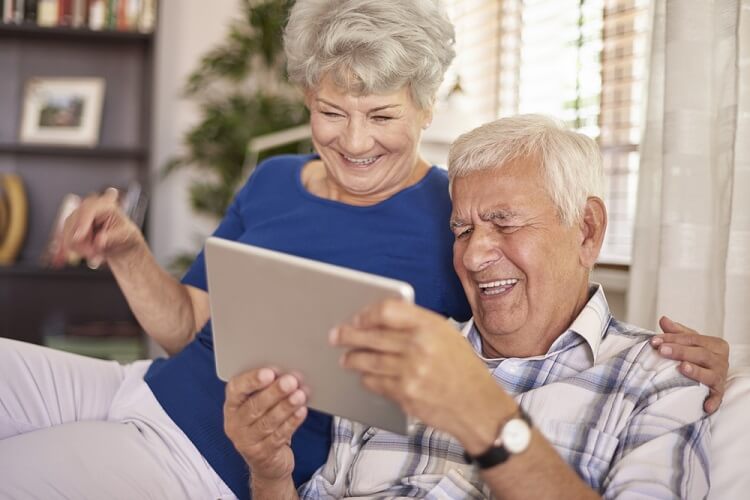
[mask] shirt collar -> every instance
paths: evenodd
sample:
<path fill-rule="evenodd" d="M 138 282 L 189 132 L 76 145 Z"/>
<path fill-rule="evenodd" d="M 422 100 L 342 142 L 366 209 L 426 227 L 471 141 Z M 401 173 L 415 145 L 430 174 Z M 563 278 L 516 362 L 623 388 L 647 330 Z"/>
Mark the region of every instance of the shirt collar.
<path fill-rule="evenodd" d="M 542 359 L 558 351 L 565 349 L 576 343 L 570 337 L 575 336 L 581 337 L 589 347 L 594 363 L 596 360 L 600 345 L 609 325 L 611 318 L 611 314 L 601 285 L 597 283 L 590 283 L 589 288 L 589 300 L 568 329 L 555 340 L 546 354 L 525 359 Z M 496 361 L 495 359 L 485 358 L 482 354 L 482 344 L 481 337 L 472 318 L 462 327 L 462 333 L 472 346 L 481 359 L 485 361 Z"/>

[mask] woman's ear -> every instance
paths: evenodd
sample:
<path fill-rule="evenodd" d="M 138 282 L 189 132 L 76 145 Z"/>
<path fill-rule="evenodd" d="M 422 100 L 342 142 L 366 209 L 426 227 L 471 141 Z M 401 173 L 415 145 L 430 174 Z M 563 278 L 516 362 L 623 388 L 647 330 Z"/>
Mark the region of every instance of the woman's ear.
<path fill-rule="evenodd" d="M 603 200 L 597 197 L 589 197 L 586 202 L 580 226 L 581 233 L 580 260 L 581 265 L 589 269 L 593 269 L 600 252 L 606 230 L 607 222 L 607 212 Z"/>
<path fill-rule="evenodd" d="M 435 103 L 435 99 L 433 98 L 422 112 L 423 117 L 422 124 L 422 130 L 427 129 L 431 124 L 433 120 L 433 116 Z"/>

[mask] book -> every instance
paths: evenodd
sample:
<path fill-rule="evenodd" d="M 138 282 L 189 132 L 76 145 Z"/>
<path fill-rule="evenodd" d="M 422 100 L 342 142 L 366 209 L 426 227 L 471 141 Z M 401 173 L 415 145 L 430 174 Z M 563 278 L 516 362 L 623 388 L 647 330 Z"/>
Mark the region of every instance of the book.
<path fill-rule="evenodd" d="M 156 24 L 157 10 L 158 9 L 157 0 L 141 0 L 138 24 L 138 30 L 144 33 L 148 33 L 153 32 Z"/>
<path fill-rule="evenodd" d="M 88 9 L 87 0 L 73 0 L 72 17 L 72 26 L 76 28 L 82 27 L 86 25 L 87 17 L 87 11 Z"/>
<path fill-rule="evenodd" d="M 117 29 L 117 17 L 119 0 L 107 0 L 106 11 L 106 20 L 105 22 L 108 29 Z"/>
<path fill-rule="evenodd" d="M 38 6 L 37 23 L 41 26 L 56 26 L 58 22 L 58 0 L 40 0 Z"/>
<path fill-rule="evenodd" d="M 37 18 L 38 4 L 39 0 L 25 0 L 23 10 L 24 10 L 23 17 L 23 22 L 35 24 L 37 22 Z"/>
<path fill-rule="evenodd" d="M 88 25 L 91 30 L 103 30 L 106 26 L 106 5 L 105 0 L 92 0 L 89 2 L 88 19 Z"/>
<path fill-rule="evenodd" d="M 23 22 L 25 10 L 25 0 L 14 0 L 13 7 L 13 21 L 18 24 L 20 24 Z"/>
<path fill-rule="evenodd" d="M 125 13 L 127 29 L 132 30 L 137 30 L 138 26 L 138 20 L 141 7 L 142 0 L 124 0 L 125 6 Z"/>
<path fill-rule="evenodd" d="M 4 0 L 4 5 L 2 13 L 2 23 L 12 23 L 14 20 L 14 9 L 13 0 Z"/>
<path fill-rule="evenodd" d="M 72 26 L 72 21 L 73 9 L 72 0 L 58 0 L 58 25 L 63 26 Z"/>

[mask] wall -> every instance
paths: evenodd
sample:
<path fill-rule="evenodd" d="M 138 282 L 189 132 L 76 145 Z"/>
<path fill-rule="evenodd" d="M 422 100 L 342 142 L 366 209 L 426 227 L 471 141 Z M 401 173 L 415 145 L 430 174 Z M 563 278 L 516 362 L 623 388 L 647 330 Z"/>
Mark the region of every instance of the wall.
<path fill-rule="evenodd" d="M 149 226 L 149 239 L 156 258 L 163 265 L 168 264 L 173 256 L 183 251 L 191 251 L 198 248 L 198 244 L 215 225 L 215 221 L 197 219 L 190 209 L 188 198 L 189 173 L 182 171 L 176 172 L 165 178 L 161 178 L 160 170 L 170 157 L 180 152 L 184 132 L 200 118 L 194 104 L 184 99 L 181 94 L 184 83 L 205 53 L 223 40 L 230 20 L 240 12 L 239 0 L 161 0 L 159 28 L 157 40 L 155 71 L 153 138 L 152 149 L 152 187 L 153 199 L 150 207 Z"/>

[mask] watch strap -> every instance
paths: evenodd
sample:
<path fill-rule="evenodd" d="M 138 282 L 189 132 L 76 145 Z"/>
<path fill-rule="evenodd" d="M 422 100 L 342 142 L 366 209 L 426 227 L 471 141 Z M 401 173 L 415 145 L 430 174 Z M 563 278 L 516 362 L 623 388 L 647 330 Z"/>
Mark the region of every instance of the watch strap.
<path fill-rule="evenodd" d="M 488 469 L 503 463 L 509 459 L 512 454 L 505 447 L 501 442 L 499 445 L 492 444 L 486 451 L 478 455 L 473 456 L 464 451 L 464 460 L 468 463 L 475 463 L 481 469 Z M 517 414 L 510 419 L 520 418 L 531 427 L 532 422 L 530 417 L 519 404 Z"/>

